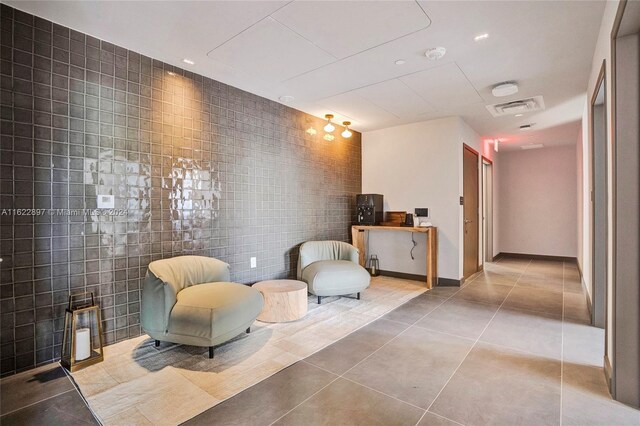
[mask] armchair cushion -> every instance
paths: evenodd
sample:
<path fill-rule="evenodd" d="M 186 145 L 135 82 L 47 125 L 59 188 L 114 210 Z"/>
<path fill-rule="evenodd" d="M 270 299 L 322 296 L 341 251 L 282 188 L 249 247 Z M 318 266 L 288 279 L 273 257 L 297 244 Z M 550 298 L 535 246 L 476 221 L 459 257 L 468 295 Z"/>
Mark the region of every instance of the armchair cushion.
<path fill-rule="evenodd" d="M 263 305 L 263 299 L 260 293 L 251 287 L 236 283 L 228 282 L 216 282 L 196 285 L 187 288 L 178 293 L 178 299 L 171 313 L 169 328 L 169 334 L 191 336 L 214 341 L 230 332 L 243 331 L 246 327 L 247 321 L 252 321 L 261 312 Z"/>
<path fill-rule="evenodd" d="M 299 251 L 299 256 L 297 272 L 298 279 L 302 279 L 302 273 L 305 268 L 313 262 L 327 260 L 341 260 L 350 261 L 358 264 L 359 260 L 359 251 L 353 246 L 345 242 L 337 241 L 310 241 L 302 244 Z"/>
<path fill-rule="evenodd" d="M 352 294 L 360 292 L 369 286 L 370 278 L 369 273 L 358 264 L 350 261 L 340 260 L 326 260 L 314 262 L 305 268 L 302 275 L 302 280 L 308 284 L 309 292 L 318 296 L 328 296 Z"/>

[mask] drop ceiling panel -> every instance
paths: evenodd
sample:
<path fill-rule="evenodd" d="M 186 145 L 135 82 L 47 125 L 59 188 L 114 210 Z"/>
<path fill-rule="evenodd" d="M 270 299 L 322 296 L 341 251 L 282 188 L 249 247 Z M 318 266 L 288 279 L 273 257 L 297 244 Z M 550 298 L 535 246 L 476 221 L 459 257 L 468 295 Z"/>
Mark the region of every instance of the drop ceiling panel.
<path fill-rule="evenodd" d="M 379 107 L 355 93 L 350 92 L 323 99 L 319 103 L 327 108 L 347 117 L 350 117 L 354 126 L 361 126 L 366 127 L 378 122 L 385 122 L 397 120 L 397 117 L 391 113 Z"/>
<path fill-rule="evenodd" d="M 138 52 L 144 55 L 208 75 L 203 64 L 207 62 L 206 53 L 267 16 L 286 4 L 286 1 L 244 1 L 240 2 L 228 1 L 203 2 L 157 1 L 9 1 L 10 5 L 98 38 Z M 195 66 L 189 67 L 182 63 L 182 58 L 189 58 L 195 61 Z"/>
<path fill-rule="evenodd" d="M 422 114 L 433 112 L 434 108 L 422 98 L 398 79 L 394 79 L 355 90 L 356 94 L 400 118 L 415 117 Z"/>
<path fill-rule="evenodd" d="M 275 20 L 267 17 L 208 53 L 209 57 L 243 72 L 260 76 L 262 80 L 269 82 L 276 83 L 335 61 L 333 57 Z"/>
<path fill-rule="evenodd" d="M 274 13 L 272 17 L 335 57 L 341 59 L 428 27 L 430 20 L 419 5 L 412 1 L 386 1 L 366 2 L 348 1 L 332 2 L 310 1 L 295 1 Z"/>
<path fill-rule="evenodd" d="M 483 101 L 475 89 L 455 63 L 452 63 L 435 68 L 401 77 L 400 80 L 412 89 L 423 98 L 437 109 L 441 110 Z"/>

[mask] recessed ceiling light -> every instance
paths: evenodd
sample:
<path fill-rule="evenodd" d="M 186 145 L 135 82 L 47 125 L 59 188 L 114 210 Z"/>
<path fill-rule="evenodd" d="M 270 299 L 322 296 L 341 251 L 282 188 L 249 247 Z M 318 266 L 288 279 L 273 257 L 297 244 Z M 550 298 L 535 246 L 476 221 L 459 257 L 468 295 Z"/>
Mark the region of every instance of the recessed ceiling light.
<path fill-rule="evenodd" d="M 406 63 L 406 61 L 402 59 L 398 59 L 400 60 L 396 60 L 395 63 L 397 65 L 402 65 Z"/>
<path fill-rule="evenodd" d="M 184 60 L 183 58 L 183 62 L 190 65 L 194 65 L 195 63 L 195 62 L 189 59 L 185 58 Z"/>
<path fill-rule="evenodd" d="M 524 115 L 521 113 L 517 114 L 515 114 L 515 117 L 520 117 Z"/>
<path fill-rule="evenodd" d="M 545 146 L 542 144 L 531 144 L 522 146 L 521 147 L 522 150 L 527 150 L 543 148 Z"/>
<path fill-rule="evenodd" d="M 521 131 L 526 131 L 531 130 L 532 126 L 532 124 L 525 124 L 527 125 L 522 125 L 519 127 Z"/>
<path fill-rule="evenodd" d="M 290 102 L 294 100 L 295 98 L 292 96 L 288 95 L 284 95 L 279 97 L 279 100 L 283 102 Z"/>
<path fill-rule="evenodd" d="M 433 48 L 430 48 L 425 51 L 425 56 L 430 60 L 438 60 L 442 58 L 446 53 L 446 48 L 442 47 L 437 47 Z"/>
<path fill-rule="evenodd" d="M 489 36 L 489 34 L 488 33 L 485 33 L 478 35 L 474 37 L 475 42 L 476 41 L 479 41 L 487 39 Z"/>
<path fill-rule="evenodd" d="M 519 89 L 517 83 L 513 82 L 506 82 L 495 85 L 492 90 L 492 94 L 496 97 L 502 97 L 511 95 L 517 93 Z"/>

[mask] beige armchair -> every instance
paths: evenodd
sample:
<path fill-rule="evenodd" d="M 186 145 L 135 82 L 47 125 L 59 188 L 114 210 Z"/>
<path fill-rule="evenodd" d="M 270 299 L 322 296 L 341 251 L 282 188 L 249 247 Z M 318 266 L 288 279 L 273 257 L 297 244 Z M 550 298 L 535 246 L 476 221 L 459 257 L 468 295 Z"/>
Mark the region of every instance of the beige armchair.
<path fill-rule="evenodd" d="M 364 268 L 359 265 L 359 251 L 353 246 L 347 243 L 338 241 L 312 241 L 301 244 L 299 254 L 297 272 L 298 279 L 307 283 L 309 293 L 318 296 L 319 305 L 322 297 L 331 296 L 340 296 L 354 294 L 360 299 L 360 292 L 370 286 L 370 275 Z"/>
<path fill-rule="evenodd" d="M 230 339 L 245 331 L 249 332 L 251 326 L 261 311 L 264 303 L 260 292 L 246 285 L 230 282 L 229 265 L 217 259 L 199 256 L 181 256 L 150 262 L 143 286 L 141 316 L 141 325 L 145 332 L 156 341 L 156 347 L 162 341 L 197 346 L 209 346 L 209 357 L 213 358 L 213 347 Z"/>

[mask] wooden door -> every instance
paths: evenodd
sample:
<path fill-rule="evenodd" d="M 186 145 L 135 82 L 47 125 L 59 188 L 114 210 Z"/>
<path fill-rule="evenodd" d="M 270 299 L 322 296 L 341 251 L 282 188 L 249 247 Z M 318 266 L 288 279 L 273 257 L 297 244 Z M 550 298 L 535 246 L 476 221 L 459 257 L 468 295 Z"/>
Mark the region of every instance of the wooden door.
<path fill-rule="evenodd" d="M 463 151 L 463 212 L 464 252 L 463 273 L 464 279 L 478 271 L 479 241 L 479 226 L 478 222 L 479 212 L 479 158 L 478 153 L 465 145 Z"/>

